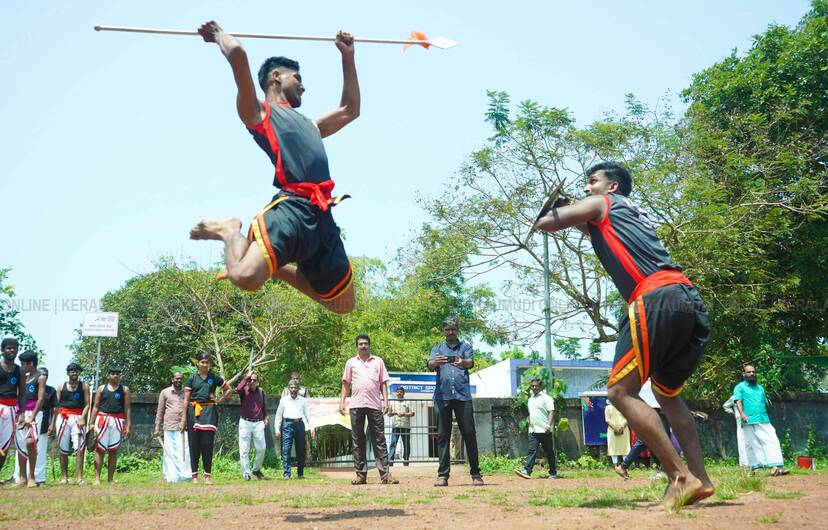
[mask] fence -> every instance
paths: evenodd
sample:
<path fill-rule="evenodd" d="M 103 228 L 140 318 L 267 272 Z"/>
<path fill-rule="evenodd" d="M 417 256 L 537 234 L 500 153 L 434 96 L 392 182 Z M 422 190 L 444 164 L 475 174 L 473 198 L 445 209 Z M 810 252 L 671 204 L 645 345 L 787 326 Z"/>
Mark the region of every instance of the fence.
<path fill-rule="evenodd" d="M 398 435 L 394 436 L 393 418 L 385 418 L 385 434 L 389 455 L 393 452 L 398 463 L 438 462 L 437 438 L 438 434 L 436 412 L 431 399 L 407 399 L 403 400 L 414 414 L 410 419 L 410 426 L 407 432 L 403 431 Z M 317 429 L 316 442 L 311 444 L 311 461 L 313 465 L 325 467 L 353 466 L 351 431 L 342 426 L 327 426 Z M 452 433 L 450 453 L 454 462 L 464 462 L 463 445 L 455 423 Z M 375 459 L 370 439 L 366 434 L 367 460 L 372 463 Z M 408 438 L 409 450 L 408 460 L 404 460 L 406 437 Z M 397 448 L 392 448 L 392 442 L 396 444 Z"/>

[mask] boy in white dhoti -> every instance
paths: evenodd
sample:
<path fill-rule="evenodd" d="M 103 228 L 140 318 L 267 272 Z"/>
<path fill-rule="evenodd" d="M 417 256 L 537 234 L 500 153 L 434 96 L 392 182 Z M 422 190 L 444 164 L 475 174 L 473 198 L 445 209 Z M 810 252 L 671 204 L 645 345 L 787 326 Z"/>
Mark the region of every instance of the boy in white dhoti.
<path fill-rule="evenodd" d="M 771 468 L 771 476 L 779 476 L 788 474 L 788 470 L 782 469 L 783 461 L 780 444 L 775 430 L 771 424 L 767 412 L 766 404 L 767 400 L 764 388 L 756 382 L 756 371 L 752 365 L 745 365 L 744 370 L 744 380 L 735 387 L 733 395 L 741 420 L 749 466 L 754 470 L 761 468 Z"/>
<path fill-rule="evenodd" d="M 56 419 L 57 442 L 60 450 L 61 484 L 68 484 L 68 461 L 71 454 L 76 453 L 76 460 L 75 479 L 78 484 L 83 484 L 83 469 L 85 453 L 85 443 L 86 425 L 91 403 L 89 387 L 83 384 L 79 378 L 82 369 L 78 364 L 73 362 L 67 366 L 66 371 L 69 380 L 58 387 L 57 391 L 58 401 L 58 413 Z"/>
<path fill-rule="evenodd" d="M 37 355 L 31 351 L 27 351 L 19 355 L 21 370 L 25 383 L 23 397 L 21 401 L 22 408 L 17 420 L 16 436 L 15 440 L 18 454 L 19 474 L 19 486 L 37 487 L 35 471 L 38 447 L 37 443 L 43 414 L 41 410 L 45 397 L 45 386 L 47 377 L 37 370 Z"/>

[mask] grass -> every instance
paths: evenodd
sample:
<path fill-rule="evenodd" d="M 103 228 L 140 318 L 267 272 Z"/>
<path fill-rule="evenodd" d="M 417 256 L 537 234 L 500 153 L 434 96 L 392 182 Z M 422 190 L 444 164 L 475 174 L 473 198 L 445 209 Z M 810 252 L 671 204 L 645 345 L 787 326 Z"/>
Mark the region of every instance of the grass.
<path fill-rule="evenodd" d="M 415 489 L 406 488 L 405 483 L 388 489 L 349 489 L 348 479 L 330 479 L 311 467 L 306 472 L 306 480 L 285 482 L 279 480 L 245 483 L 239 474 L 238 461 L 221 456 L 214 461 L 214 486 L 207 491 L 203 485 L 165 484 L 160 482 L 160 465 L 127 458 L 123 463 L 128 469 L 117 474 L 118 484 L 95 489 L 91 486 L 75 487 L 47 485 L 45 497 L 40 489 L 32 494 L 11 490 L 3 491 L 5 501 L 14 504 L 15 510 L 0 510 L 0 523 L 29 519 L 48 521 L 133 512 L 137 514 L 172 509 L 193 510 L 195 514 L 221 513 L 222 508 L 268 504 L 288 509 L 329 509 L 374 506 L 397 507 L 461 501 L 469 501 L 466 506 L 482 505 L 495 506 L 506 512 L 529 508 L 532 512 L 546 514 L 548 509 L 575 508 L 594 509 L 603 515 L 607 509 L 632 510 L 642 505 L 659 502 L 664 490 L 665 480 L 650 480 L 639 486 L 626 485 L 610 470 L 567 468 L 558 471 L 563 480 L 518 481 L 508 488 L 492 487 L 455 490 L 419 486 Z M 709 468 L 717 488 L 717 494 L 706 505 L 721 506 L 750 492 L 763 492 L 768 499 L 790 500 L 804 496 L 800 491 L 766 491 L 766 485 L 775 483 L 763 473 L 752 475 L 746 469 L 725 465 L 713 465 Z M 512 459 L 491 459 L 489 465 L 498 472 L 483 472 L 494 475 L 511 475 L 520 462 Z M 630 471 L 634 478 L 648 478 L 654 471 L 634 469 Z M 281 476 L 281 469 L 272 465 L 264 471 L 270 477 Z M 767 524 L 778 522 L 779 514 L 773 514 L 756 522 Z M 689 519 L 697 517 L 694 511 L 681 511 L 680 516 Z M 7 465 L 0 475 L 7 478 L 12 469 Z M 810 475 L 821 471 L 794 471 L 795 474 Z M 91 465 L 86 468 L 87 482 L 91 482 Z M 537 470 L 536 477 L 545 477 L 546 469 Z M 602 479 L 594 487 L 588 479 Z"/>
<path fill-rule="evenodd" d="M 755 521 L 759 524 L 775 524 L 779 522 L 781 518 L 781 513 L 773 513 L 766 517 L 760 518 Z"/>
<path fill-rule="evenodd" d="M 769 491 L 765 493 L 767 498 L 772 499 L 779 499 L 783 500 L 799 498 L 805 496 L 805 494 L 799 491 L 785 492 L 773 491 Z"/>

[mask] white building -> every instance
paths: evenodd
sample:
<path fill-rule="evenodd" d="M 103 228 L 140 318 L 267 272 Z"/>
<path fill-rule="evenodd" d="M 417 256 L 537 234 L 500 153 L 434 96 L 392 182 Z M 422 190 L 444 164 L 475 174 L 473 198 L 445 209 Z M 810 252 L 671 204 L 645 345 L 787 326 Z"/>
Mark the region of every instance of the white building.
<path fill-rule="evenodd" d="M 516 395 L 525 372 L 531 368 L 545 365 L 544 361 L 537 361 L 518 359 L 507 359 L 470 375 L 470 383 L 475 390 L 474 397 L 494 398 L 511 397 Z M 584 392 L 606 387 L 606 381 L 612 366 L 611 361 L 577 360 L 552 360 L 552 369 L 555 377 L 564 381 L 567 386 L 564 398 L 577 398 Z"/>

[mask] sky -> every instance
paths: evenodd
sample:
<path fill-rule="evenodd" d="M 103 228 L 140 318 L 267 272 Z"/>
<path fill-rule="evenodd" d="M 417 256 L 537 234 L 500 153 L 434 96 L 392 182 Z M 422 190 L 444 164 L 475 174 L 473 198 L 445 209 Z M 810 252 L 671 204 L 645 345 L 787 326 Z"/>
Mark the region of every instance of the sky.
<path fill-rule="evenodd" d="M 10 267 L 20 318 L 46 354 L 46 366 L 61 375 L 70 358 L 69 347 L 87 311 L 97 309 L 101 297 L 135 275 L 149 272 L 160 255 L 184 256 L 206 266 L 221 259 L 220 243 L 188 241 L 188 229 L 202 218 L 238 216 L 246 221 L 270 201 L 273 166 L 238 120 L 235 109 L 235 88 L 229 67 L 216 45 L 203 43 L 200 38 L 94 32 L 96 24 L 195 30 L 202 21 L 215 19 L 228 31 L 328 35 L 342 28 L 358 37 L 405 38 L 414 29 L 461 42 L 451 50 L 413 48 L 404 53 L 399 46 L 358 44 L 355 52 L 363 102 L 359 119 L 325 141 L 336 191 L 354 196 L 334 210 L 350 255 L 369 255 L 389 263 L 428 217 L 417 204 L 418 195 L 438 197 L 473 150 L 481 148 L 491 133 L 483 119 L 489 90 L 505 90 L 515 102 L 530 98 L 544 105 L 569 108 L 580 124 L 623 109 L 624 95 L 631 92 L 648 105 L 689 85 L 693 74 L 726 57 L 734 48 L 745 52 L 770 23 L 793 25 L 809 10 L 809 2 L 752 0 L 676 2 L 636 1 L 544 2 L 424 1 L 308 2 L 286 6 L 264 1 L 0 2 L 5 37 L 0 52 L 0 195 L 3 204 L 0 267 Z M 284 55 L 299 60 L 306 91 L 300 111 L 313 118 L 338 105 L 342 81 L 339 53 L 332 43 L 260 40 L 245 40 L 244 44 L 254 70 L 270 55 Z"/>

